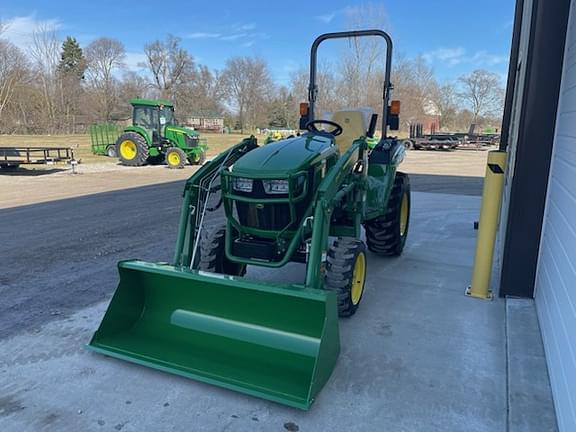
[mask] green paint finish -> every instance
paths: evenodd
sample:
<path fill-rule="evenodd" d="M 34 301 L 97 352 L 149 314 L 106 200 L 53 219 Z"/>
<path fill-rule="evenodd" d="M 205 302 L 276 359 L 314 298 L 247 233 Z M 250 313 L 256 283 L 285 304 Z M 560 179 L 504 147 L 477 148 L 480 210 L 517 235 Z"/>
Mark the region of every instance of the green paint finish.
<path fill-rule="evenodd" d="M 147 129 L 141 126 L 135 125 L 125 127 L 124 132 L 134 132 L 140 134 L 145 139 L 148 146 L 152 146 L 152 132 Z"/>
<path fill-rule="evenodd" d="M 132 106 L 140 105 L 156 107 L 163 106 L 169 107 L 173 107 L 174 106 L 172 102 L 168 100 L 162 100 L 144 99 L 137 98 L 133 99 L 130 99 L 129 102 Z"/>
<path fill-rule="evenodd" d="M 89 344 L 90 348 L 108 355 L 303 409 L 308 409 L 333 370 L 339 351 L 339 341 L 335 293 L 293 286 L 264 284 L 240 278 L 186 271 L 172 266 L 153 264 L 137 261 L 119 262 L 120 282 L 100 327 Z"/>
<path fill-rule="evenodd" d="M 249 153 L 235 164 L 233 168 L 234 175 L 252 178 L 284 178 L 306 169 L 319 162 L 330 154 L 336 153 L 336 148 L 333 144 L 333 139 L 326 136 L 316 135 L 305 135 L 299 137 L 273 142 L 261 147 L 256 151 Z"/>
<path fill-rule="evenodd" d="M 89 126 L 89 134 L 91 142 L 91 150 L 93 154 L 100 155 L 106 155 L 109 146 L 115 146 L 115 144 L 117 139 L 122 132 L 122 128 L 118 125 L 107 123 L 101 124 L 93 124 Z"/>

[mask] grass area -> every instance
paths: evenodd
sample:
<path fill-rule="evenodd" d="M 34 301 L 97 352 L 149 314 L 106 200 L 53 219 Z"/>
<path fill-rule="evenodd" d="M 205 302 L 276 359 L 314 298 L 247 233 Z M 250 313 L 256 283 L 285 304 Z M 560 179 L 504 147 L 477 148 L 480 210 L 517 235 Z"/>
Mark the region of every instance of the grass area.
<path fill-rule="evenodd" d="M 29 146 L 56 147 L 72 147 L 76 159 L 80 159 L 84 163 L 104 162 L 110 160 L 105 156 L 100 156 L 92 154 L 90 147 L 90 137 L 86 134 L 80 134 L 76 135 L 0 135 L 0 147 Z M 218 154 L 233 145 L 239 142 L 248 135 L 232 134 L 215 134 L 205 133 L 200 136 L 207 139 L 209 148 L 208 155 L 213 156 Z"/>

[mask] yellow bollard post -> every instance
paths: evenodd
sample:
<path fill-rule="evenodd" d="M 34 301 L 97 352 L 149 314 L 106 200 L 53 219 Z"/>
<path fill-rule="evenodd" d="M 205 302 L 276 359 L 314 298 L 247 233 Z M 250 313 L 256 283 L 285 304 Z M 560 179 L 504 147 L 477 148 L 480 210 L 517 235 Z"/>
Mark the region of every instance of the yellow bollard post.
<path fill-rule="evenodd" d="M 504 151 L 489 151 L 484 183 L 480 216 L 473 272 L 471 285 L 466 289 L 466 295 L 476 298 L 485 299 L 492 299 L 492 293 L 490 286 L 494 248 L 495 244 L 497 227 L 502 198 L 502 194 L 504 183 L 504 175 L 507 158 L 507 153 Z"/>

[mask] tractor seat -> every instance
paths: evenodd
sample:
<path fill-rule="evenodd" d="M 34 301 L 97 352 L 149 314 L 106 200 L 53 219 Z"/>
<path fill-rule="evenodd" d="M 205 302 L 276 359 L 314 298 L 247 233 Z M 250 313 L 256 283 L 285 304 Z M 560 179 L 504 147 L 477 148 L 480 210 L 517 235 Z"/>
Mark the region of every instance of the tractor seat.
<path fill-rule="evenodd" d="M 335 137 L 335 142 L 341 154 L 345 152 L 351 145 L 353 141 L 363 136 L 366 136 L 369 130 L 370 122 L 373 112 L 368 109 L 360 109 L 356 110 L 337 111 L 333 113 L 331 120 L 342 127 L 343 131 L 339 136 Z"/>

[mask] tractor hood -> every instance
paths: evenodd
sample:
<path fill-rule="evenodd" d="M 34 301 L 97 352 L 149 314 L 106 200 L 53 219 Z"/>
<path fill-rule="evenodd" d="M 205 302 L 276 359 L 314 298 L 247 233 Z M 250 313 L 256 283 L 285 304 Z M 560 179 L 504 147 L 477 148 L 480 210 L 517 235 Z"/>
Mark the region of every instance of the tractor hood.
<path fill-rule="evenodd" d="M 192 129 L 180 126 L 172 125 L 173 124 L 168 124 L 166 125 L 166 129 L 165 131 L 169 130 L 177 133 L 181 133 L 185 134 L 189 136 L 199 136 L 198 132 Z"/>
<path fill-rule="evenodd" d="M 253 150 L 241 158 L 233 165 L 232 170 L 235 174 L 253 178 L 261 178 L 270 175 L 278 177 L 295 173 L 309 168 L 327 157 L 331 153 L 336 151 L 336 147 L 333 145 L 334 139 L 328 136 L 308 134 L 301 136 L 270 143 Z"/>

